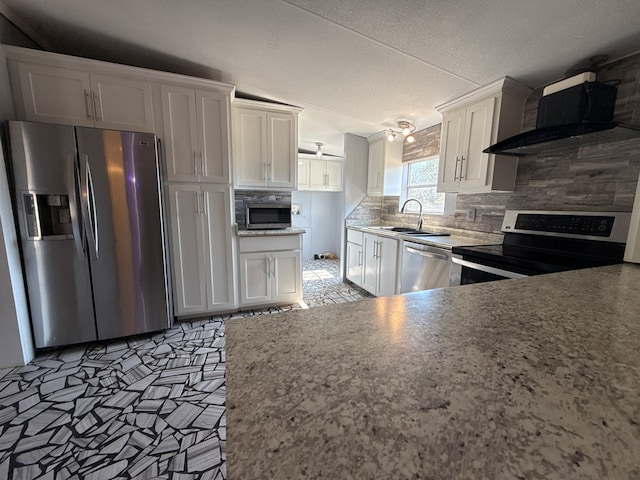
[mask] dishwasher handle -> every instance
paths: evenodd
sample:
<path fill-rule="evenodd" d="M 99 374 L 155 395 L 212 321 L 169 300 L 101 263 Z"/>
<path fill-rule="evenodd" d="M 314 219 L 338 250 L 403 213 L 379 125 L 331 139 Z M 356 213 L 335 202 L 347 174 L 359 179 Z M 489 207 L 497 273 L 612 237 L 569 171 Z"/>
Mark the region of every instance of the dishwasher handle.
<path fill-rule="evenodd" d="M 417 249 L 411 247 L 405 246 L 405 250 L 411 253 L 415 253 L 428 258 L 432 258 L 442 260 L 448 260 L 449 256 L 447 255 L 429 252 Z"/>
<path fill-rule="evenodd" d="M 451 260 L 455 263 L 465 267 L 500 276 L 510 279 L 525 278 L 529 276 L 527 275 L 521 274 L 488 266 L 472 262 L 453 256 Z"/>

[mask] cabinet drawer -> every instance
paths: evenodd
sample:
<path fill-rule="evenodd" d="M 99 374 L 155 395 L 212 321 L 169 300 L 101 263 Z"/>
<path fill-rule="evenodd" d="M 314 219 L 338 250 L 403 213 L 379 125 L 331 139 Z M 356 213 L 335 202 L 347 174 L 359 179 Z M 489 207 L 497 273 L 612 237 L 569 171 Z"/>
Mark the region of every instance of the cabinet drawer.
<path fill-rule="evenodd" d="M 239 253 L 252 252 L 272 251 L 285 250 L 297 250 L 301 249 L 301 235 L 297 234 L 292 235 L 257 236 L 253 237 L 239 237 Z"/>
<path fill-rule="evenodd" d="M 363 232 L 355 230 L 349 229 L 347 229 L 347 241 L 353 243 L 360 245 L 362 245 L 363 241 Z"/>

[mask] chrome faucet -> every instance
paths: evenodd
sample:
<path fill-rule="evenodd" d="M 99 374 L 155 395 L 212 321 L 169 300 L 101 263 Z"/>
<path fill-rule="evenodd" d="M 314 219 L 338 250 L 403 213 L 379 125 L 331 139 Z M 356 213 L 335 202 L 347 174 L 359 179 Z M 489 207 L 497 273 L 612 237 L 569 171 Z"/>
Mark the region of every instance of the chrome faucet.
<path fill-rule="evenodd" d="M 419 231 L 422 229 L 423 221 L 423 206 L 421 202 L 417 199 L 413 198 L 409 198 L 402 205 L 400 213 L 404 213 L 405 208 L 407 204 L 411 201 L 414 201 L 418 203 L 420 209 L 419 212 L 419 218 L 417 226 L 417 230 Z"/>

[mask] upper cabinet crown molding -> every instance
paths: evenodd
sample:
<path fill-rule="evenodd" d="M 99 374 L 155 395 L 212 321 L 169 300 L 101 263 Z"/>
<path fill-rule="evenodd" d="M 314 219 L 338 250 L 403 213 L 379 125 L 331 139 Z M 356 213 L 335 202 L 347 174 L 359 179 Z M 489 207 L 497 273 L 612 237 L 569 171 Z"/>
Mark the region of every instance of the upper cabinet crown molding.
<path fill-rule="evenodd" d="M 234 97 L 232 97 L 232 107 L 250 108 L 264 110 L 284 112 L 296 115 L 303 111 L 303 108 L 296 106 L 279 103 L 275 103 L 264 101 L 253 100 Z"/>
<path fill-rule="evenodd" d="M 519 82 L 508 76 L 506 76 L 489 84 L 474 90 L 462 96 L 450 101 L 434 107 L 438 112 L 443 113 L 463 107 L 481 100 L 487 97 L 501 93 L 506 94 L 525 99 L 532 93 L 533 89 Z"/>
<path fill-rule="evenodd" d="M 1 46 L 8 61 L 32 63 L 43 65 L 49 65 L 64 68 L 76 69 L 117 75 L 150 80 L 160 83 L 165 83 L 181 85 L 189 85 L 195 88 L 204 88 L 210 90 L 216 90 L 222 93 L 235 94 L 235 85 L 225 83 L 214 80 L 167 72 L 119 64 L 55 53 L 7 45 Z"/>

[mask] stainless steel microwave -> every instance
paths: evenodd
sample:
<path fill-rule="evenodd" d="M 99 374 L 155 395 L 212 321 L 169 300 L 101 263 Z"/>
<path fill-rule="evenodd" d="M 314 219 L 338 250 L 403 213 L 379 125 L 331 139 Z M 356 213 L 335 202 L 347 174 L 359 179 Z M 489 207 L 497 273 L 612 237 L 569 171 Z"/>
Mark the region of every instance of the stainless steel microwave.
<path fill-rule="evenodd" d="M 291 227 L 291 205 L 286 203 L 250 203 L 246 204 L 246 229 L 282 229 Z"/>

